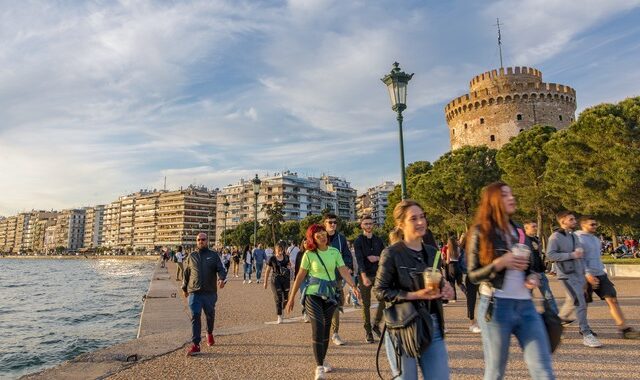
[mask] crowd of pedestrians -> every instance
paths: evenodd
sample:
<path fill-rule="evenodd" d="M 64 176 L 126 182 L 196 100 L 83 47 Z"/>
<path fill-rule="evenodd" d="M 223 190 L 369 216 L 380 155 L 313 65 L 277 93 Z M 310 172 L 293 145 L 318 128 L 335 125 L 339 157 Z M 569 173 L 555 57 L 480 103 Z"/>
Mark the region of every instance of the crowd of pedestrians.
<path fill-rule="evenodd" d="M 349 343 L 339 336 L 340 318 L 346 301 L 362 308 L 363 341 L 370 344 L 378 341 L 385 353 L 395 379 L 417 379 L 420 372 L 423 379 L 448 379 L 450 372 L 446 336 L 446 305 L 458 301 L 460 293 L 465 295 L 470 333 L 481 334 L 484 357 L 485 379 L 503 379 L 508 362 L 511 337 L 516 337 L 531 377 L 535 379 L 554 379 L 551 341 L 547 335 L 545 322 L 533 303 L 536 288 L 547 309 L 565 326 L 577 322 L 584 345 L 591 348 L 603 346 L 588 322 L 588 304 L 593 302 L 593 293 L 605 301 L 622 338 L 639 340 L 640 334 L 628 325 L 618 301 L 615 286 L 607 276 L 601 259 L 602 241 L 596 234 L 597 222 L 594 217 L 583 216 L 578 220 L 573 212 L 563 211 L 557 215 L 558 228 L 551 234 L 544 250 L 536 221 L 528 220 L 521 225 L 514 220 L 516 200 L 507 184 L 497 181 L 483 190 L 475 219 L 465 234 L 448 236 L 446 242 L 436 243 L 423 208 L 416 201 L 404 200 L 397 204 L 393 212 L 394 226 L 386 245 L 383 237 L 374 234 L 374 220 L 367 214 L 360 219 L 361 232 L 352 243 L 338 230 L 338 217 L 331 213 L 324 215 L 322 221 L 309 227 L 302 242 L 278 242 L 273 248 L 266 246 L 224 247 L 215 251 L 209 249 L 206 234 L 198 234 L 195 251 L 188 255 L 178 246 L 175 253 L 164 251 L 161 259 L 177 262 L 176 280 L 180 281 L 192 315 L 192 343 L 187 353 L 192 356 L 200 351 L 201 331 L 201 312 L 205 313 L 207 344 L 214 345 L 213 331 L 218 290 L 224 287 L 228 275 L 237 278 L 242 268 L 244 284 L 259 283 L 272 293 L 277 324 L 285 323 L 285 313 L 291 313 L 299 301 L 305 322 L 310 324 L 315 379 L 323 379 L 334 369 L 325 359 L 331 342 L 339 346 Z M 546 274 L 551 271 L 551 262 L 557 279 L 565 289 L 565 302 L 559 309 Z M 373 314 L 371 305 L 377 301 Z"/>

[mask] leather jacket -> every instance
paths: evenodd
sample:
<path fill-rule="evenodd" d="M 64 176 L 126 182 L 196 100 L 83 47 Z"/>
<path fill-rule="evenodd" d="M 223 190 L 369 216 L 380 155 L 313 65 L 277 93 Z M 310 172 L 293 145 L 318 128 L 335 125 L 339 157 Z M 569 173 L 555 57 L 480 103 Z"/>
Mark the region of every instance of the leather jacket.
<path fill-rule="evenodd" d="M 423 272 L 430 269 L 433 264 L 436 254 L 436 249 L 423 243 L 423 253 L 426 252 L 426 263 L 424 255 L 414 251 L 407 247 L 402 240 L 388 247 L 382 251 L 379 263 L 379 267 L 373 287 L 374 294 L 380 302 L 386 302 L 386 306 L 389 307 L 394 304 L 409 301 L 406 296 L 409 292 L 418 290 L 424 287 Z M 441 300 L 432 300 L 430 304 L 431 313 L 437 315 L 442 330 L 444 326 L 442 304 Z M 421 304 L 428 304 L 424 301 L 415 300 L 416 308 Z"/>
<path fill-rule="evenodd" d="M 217 253 L 207 248 L 205 248 L 190 254 L 184 265 L 184 272 L 182 286 L 182 290 L 190 293 L 199 292 L 217 292 L 217 280 L 219 275 L 221 280 L 226 280 L 226 270 L 220 258 Z"/>
<path fill-rule="evenodd" d="M 496 289 L 502 289 L 506 268 L 500 271 L 496 271 L 493 263 L 483 266 L 480 264 L 479 251 L 479 239 L 480 231 L 478 226 L 473 226 L 469 234 L 467 241 L 467 275 L 470 281 L 475 284 L 483 284 Z M 509 246 L 497 229 L 492 237 L 493 245 L 496 259 L 509 251 Z M 533 267 L 534 253 L 529 255 L 529 265 L 525 271 L 525 277 L 530 274 Z M 525 243 L 529 248 L 533 253 L 533 248 L 528 237 L 525 235 Z M 510 223 L 515 230 L 522 228 L 510 220 Z"/>

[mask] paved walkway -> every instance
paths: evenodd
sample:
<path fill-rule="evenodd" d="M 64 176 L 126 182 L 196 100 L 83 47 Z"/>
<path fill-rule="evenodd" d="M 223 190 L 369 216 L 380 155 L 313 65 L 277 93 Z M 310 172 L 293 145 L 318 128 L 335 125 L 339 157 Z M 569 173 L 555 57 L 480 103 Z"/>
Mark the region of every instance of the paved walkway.
<path fill-rule="evenodd" d="M 108 379 L 313 379 L 314 362 L 312 350 L 310 325 L 301 323 L 298 304 L 295 313 L 282 325 L 271 324 L 276 318 L 271 290 L 262 289 L 262 284 L 243 284 L 241 278 L 231 278 L 225 288 L 219 292 L 215 331 L 217 344 L 213 347 L 202 346 L 204 353 L 195 357 L 185 357 L 183 349 L 137 364 L 114 375 Z M 554 366 L 558 379 L 639 379 L 640 341 L 618 340 L 615 328 L 603 301 L 598 300 L 588 309 L 591 325 L 605 344 L 604 348 L 592 349 L 583 346 L 577 329 L 574 325 L 567 329 L 561 346 L 554 356 Z M 334 373 L 328 374 L 329 379 L 375 379 L 375 345 L 364 343 L 360 311 L 348 307 L 342 317 L 340 335 L 349 344 L 339 347 L 331 345 L 326 359 L 337 368 Z M 447 342 L 449 351 L 452 379 L 481 379 L 483 371 L 483 356 L 480 336 L 469 332 L 464 299 L 444 309 L 448 328 Z M 640 279 L 615 279 L 623 309 L 633 326 L 640 327 Z M 514 339 L 507 377 L 511 379 L 529 378 L 521 353 Z M 556 280 L 551 283 L 557 298 L 565 298 Z M 388 366 L 383 351 L 380 358 L 381 366 L 386 370 Z M 385 378 L 390 378 L 388 371 Z"/>

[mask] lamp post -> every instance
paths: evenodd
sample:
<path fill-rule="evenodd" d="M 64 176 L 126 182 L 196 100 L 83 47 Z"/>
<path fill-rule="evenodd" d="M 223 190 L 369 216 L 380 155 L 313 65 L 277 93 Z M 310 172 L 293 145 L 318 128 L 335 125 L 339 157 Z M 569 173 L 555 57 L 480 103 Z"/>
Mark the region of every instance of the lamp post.
<path fill-rule="evenodd" d="M 261 180 L 259 179 L 257 173 L 252 181 L 255 202 L 254 205 L 254 239 L 253 243 L 254 249 L 257 245 L 256 243 L 257 241 L 257 223 L 258 201 L 258 197 L 260 189 Z"/>
<path fill-rule="evenodd" d="M 405 172 L 404 150 L 402 124 L 403 120 L 402 112 L 406 109 L 407 86 L 414 74 L 407 74 L 399 69 L 399 62 L 394 62 L 392 71 L 380 80 L 387 86 L 393 111 L 397 112 L 397 117 L 399 128 L 400 160 L 401 162 L 401 179 L 402 199 L 407 199 Z"/>
<path fill-rule="evenodd" d="M 223 204 L 224 218 L 223 237 L 223 246 L 226 247 L 226 234 L 227 218 L 229 203 L 227 198 L 225 196 L 225 200 Z"/>

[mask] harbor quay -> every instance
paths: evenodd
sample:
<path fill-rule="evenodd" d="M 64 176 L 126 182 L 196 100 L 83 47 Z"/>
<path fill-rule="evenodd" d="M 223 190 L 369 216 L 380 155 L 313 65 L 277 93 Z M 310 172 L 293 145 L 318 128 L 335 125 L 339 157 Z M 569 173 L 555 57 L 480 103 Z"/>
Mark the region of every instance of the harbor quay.
<path fill-rule="evenodd" d="M 138 339 L 81 356 L 57 367 L 24 378 L 29 379 L 86 379 L 90 378 L 127 379 L 313 379 L 314 362 L 311 341 L 311 325 L 303 323 L 298 303 L 292 315 L 287 315 L 283 324 L 275 324 L 276 312 L 270 288 L 264 289 L 262 284 L 243 284 L 242 279 L 231 276 L 225 288 L 219 291 L 214 332 L 217 341 L 212 348 L 203 343 L 201 354 L 191 357 L 184 355 L 190 336 L 190 318 L 186 299 L 181 296 L 180 283 L 175 280 L 175 265 L 170 262 L 167 268 L 157 267 L 147 294 L 141 319 Z M 561 346 L 553 355 L 553 365 L 558 379 L 640 379 L 637 367 L 640 357 L 637 341 L 620 339 L 605 302 L 596 299 L 589 307 L 589 322 L 605 347 L 593 350 L 584 346 L 576 325 L 566 326 Z M 330 345 L 327 360 L 336 370 L 328 375 L 328 379 L 376 379 L 376 350 L 378 345 L 365 343 L 360 309 L 345 306 L 340 325 L 340 334 L 347 344 L 343 346 Z M 482 379 L 484 368 L 481 336 L 469 332 L 464 295 L 460 295 L 458 302 L 445 306 L 446 334 L 452 379 Z M 640 325 L 640 278 L 616 277 L 614 281 L 618 292 L 618 297 L 630 325 L 636 327 Z M 516 340 L 512 337 L 512 346 L 506 379 L 530 378 Z M 391 378 L 384 348 L 380 351 L 379 362 L 384 378 Z M 551 279 L 551 287 L 560 305 L 564 300 L 564 292 L 557 280 Z"/>

